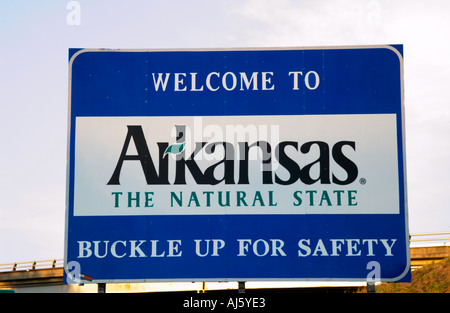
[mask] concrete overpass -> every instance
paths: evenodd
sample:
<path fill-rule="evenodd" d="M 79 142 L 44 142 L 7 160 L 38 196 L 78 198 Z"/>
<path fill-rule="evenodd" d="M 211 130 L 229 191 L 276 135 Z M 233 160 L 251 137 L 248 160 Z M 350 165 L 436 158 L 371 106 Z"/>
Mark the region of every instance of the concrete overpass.
<path fill-rule="evenodd" d="M 97 284 L 69 285 L 63 285 L 63 259 L 49 260 L 4 264 L 0 264 L 0 292 L 10 290 L 17 292 L 96 292 L 100 289 Z M 414 270 L 427 264 L 439 262 L 446 258 L 450 257 L 450 232 L 445 233 L 432 233 L 411 235 L 410 244 L 411 269 Z M 184 283 L 134 283 L 108 284 L 106 292 L 159 292 L 182 291 L 194 291 L 201 292 L 217 290 L 239 290 L 238 282 L 206 282 L 186 282 Z M 254 282 L 246 282 L 245 289 L 258 289 L 264 284 L 264 288 L 285 288 L 289 289 L 302 288 L 319 290 L 324 287 L 328 290 L 350 292 L 366 284 L 359 282 L 354 283 L 348 282 L 268 282 L 264 283 Z"/>
<path fill-rule="evenodd" d="M 450 232 L 442 232 L 440 233 L 426 233 L 411 235 L 410 238 L 410 246 L 411 268 L 413 270 L 421 267 L 425 265 L 439 262 L 446 258 L 450 257 Z"/>

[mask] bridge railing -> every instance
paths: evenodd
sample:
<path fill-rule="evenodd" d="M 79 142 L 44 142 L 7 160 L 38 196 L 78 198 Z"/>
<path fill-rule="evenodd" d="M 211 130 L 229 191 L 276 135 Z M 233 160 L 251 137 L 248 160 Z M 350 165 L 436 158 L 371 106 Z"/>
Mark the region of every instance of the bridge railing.
<path fill-rule="evenodd" d="M 37 261 L 21 262 L 2 264 L 0 264 L 0 272 L 26 271 L 33 270 L 43 269 L 62 268 L 64 264 L 64 260 L 62 259 L 55 259 L 51 260 L 43 260 Z"/>
<path fill-rule="evenodd" d="M 411 234 L 410 237 L 410 245 L 411 247 L 418 246 L 429 245 L 427 246 L 436 245 L 450 245 L 450 232 L 437 232 L 433 233 L 429 233 Z"/>

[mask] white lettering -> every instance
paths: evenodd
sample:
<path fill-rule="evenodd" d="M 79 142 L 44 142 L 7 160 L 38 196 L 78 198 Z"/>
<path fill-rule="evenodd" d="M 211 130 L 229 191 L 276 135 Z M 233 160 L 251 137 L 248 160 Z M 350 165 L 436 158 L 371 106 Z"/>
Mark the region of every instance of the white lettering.
<path fill-rule="evenodd" d="M 298 77 L 299 75 L 303 75 L 301 71 L 298 71 L 294 72 L 289 72 L 289 76 L 291 76 L 291 74 L 294 74 L 293 79 L 293 90 L 299 90 L 298 83 Z"/>
<path fill-rule="evenodd" d="M 245 85 L 247 90 L 250 88 L 250 85 L 253 81 L 253 86 L 252 90 L 258 90 L 257 85 L 257 76 L 258 72 L 253 72 L 249 81 L 245 72 L 240 72 L 240 83 L 241 87 L 240 90 L 244 90 L 243 87 L 243 85 Z"/>
<path fill-rule="evenodd" d="M 213 247 L 211 256 L 219 256 L 218 250 L 219 250 L 225 247 L 225 241 L 220 239 L 211 239 L 213 240 L 207 239 L 205 240 L 197 239 L 195 241 L 194 239 L 196 253 L 198 256 L 203 257 L 207 256 L 209 253 L 209 249 L 210 243 L 212 240 L 212 245 Z M 200 246 L 203 240 L 206 244 L 206 252 L 201 254 L 200 249 L 201 251 Z"/>
<path fill-rule="evenodd" d="M 359 250 L 355 255 L 354 251 L 356 252 L 358 248 L 357 245 L 358 243 L 359 245 L 360 241 L 359 239 L 346 239 L 347 243 L 347 255 L 345 256 L 359 256 L 361 255 L 361 251 Z"/>
<path fill-rule="evenodd" d="M 275 84 L 273 80 L 274 76 L 274 72 L 253 72 L 250 74 L 243 72 L 236 73 L 232 72 L 226 72 L 221 76 L 220 72 L 211 72 L 207 74 L 204 82 L 202 76 L 198 77 L 198 72 L 192 72 L 188 73 L 173 73 L 174 91 L 191 91 L 196 92 L 204 90 L 204 85 L 211 91 L 216 91 L 222 88 L 229 92 L 238 89 L 241 91 L 248 90 L 259 91 L 258 85 L 261 84 L 261 90 L 267 91 L 268 90 L 275 90 Z M 172 73 L 152 73 L 154 89 L 156 91 L 166 91 Z M 312 73 L 316 78 L 314 86 L 310 85 L 309 81 L 306 82 L 308 89 L 313 90 L 317 88 L 319 83 L 317 72 L 309 71 L 305 77 L 305 81 Z M 298 74 L 302 75 L 302 72 L 289 72 L 290 75 L 294 74 L 294 90 L 298 90 Z M 217 79 L 213 79 L 214 75 Z"/>
<path fill-rule="evenodd" d="M 139 240 L 139 244 L 137 246 L 136 243 L 138 241 L 134 240 L 130 240 L 131 246 L 130 256 L 128 257 L 136 257 L 136 250 L 138 253 L 140 258 L 141 257 L 146 257 L 145 253 L 142 251 L 140 247 L 142 243 L 146 242 L 146 240 Z"/>
<path fill-rule="evenodd" d="M 182 253 L 182 251 L 179 251 L 179 249 L 181 245 L 181 240 L 168 240 L 169 246 L 168 250 L 169 250 L 167 257 L 181 257 Z"/>
<path fill-rule="evenodd" d="M 318 88 L 320 82 L 319 75 L 314 71 L 309 71 L 305 76 L 305 86 L 310 90 L 314 90 Z M 312 87 L 311 87 L 309 78 L 310 74 L 313 74 L 315 78 L 315 85 Z"/>
<path fill-rule="evenodd" d="M 212 72 L 210 73 L 209 73 L 206 79 L 206 84 L 209 90 L 213 91 L 217 91 L 219 88 L 220 87 L 214 88 L 212 87 L 210 82 L 212 74 L 213 75 L 214 75 L 218 77 L 220 76 L 220 73 L 216 72 Z"/>
<path fill-rule="evenodd" d="M 149 240 L 150 245 L 146 245 L 147 240 L 117 240 L 110 245 L 108 240 L 104 241 L 78 241 L 78 254 L 77 258 L 88 258 L 93 256 L 97 258 L 104 258 L 109 255 L 113 256 L 115 258 L 122 258 L 128 255 L 129 258 L 143 257 L 147 257 L 147 255 L 144 251 L 149 248 L 149 257 L 181 257 L 182 255 L 181 247 L 182 241 L 180 240 L 167 240 L 167 245 L 161 248 L 159 240 Z M 214 239 L 212 242 L 212 256 L 217 256 L 219 255 L 218 251 L 225 247 L 225 241 L 218 239 Z"/>
<path fill-rule="evenodd" d="M 226 72 L 228 73 L 225 73 L 222 79 L 222 84 L 225 89 L 229 91 L 234 90 L 237 84 L 237 79 L 234 73 L 230 72 Z M 227 77 L 230 76 L 232 77 L 232 84 L 230 88 L 227 84 Z"/>
<path fill-rule="evenodd" d="M 191 75 L 191 91 L 203 91 L 203 85 L 198 89 L 196 89 L 196 77 L 197 73 L 190 73 Z"/>
<path fill-rule="evenodd" d="M 271 252 L 270 256 L 286 256 L 286 254 L 283 250 L 284 242 L 279 239 L 270 239 L 271 246 L 268 241 L 262 239 L 258 239 L 252 243 L 252 239 L 238 239 L 239 245 L 239 252 L 238 256 L 246 256 L 249 251 L 249 246 L 252 245 L 252 250 L 254 255 L 261 257 L 268 255 L 270 251 Z"/>
<path fill-rule="evenodd" d="M 278 256 L 277 252 L 278 253 L 282 256 L 286 256 L 285 252 L 282 249 L 283 245 L 284 247 L 284 243 L 282 240 L 278 239 L 270 239 L 270 240 L 272 243 L 272 251 L 271 256 Z"/>
<path fill-rule="evenodd" d="M 378 240 L 374 239 L 364 239 L 362 242 L 364 246 L 365 243 L 369 244 L 367 245 L 368 247 L 368 252 L 367 256 L 374 256 L 373 249 L 373 243 L 377 244 L 378 242 Z"/>
<path fill-rule="evenodd" d="M 320 252 L 321 254 L 321 256 L 328 256 L 328 254 L 323 242 L 322 239 L 319 239 L 318 241 L 315 249 L 313 255 L 315 256 L 319 255 L 316 253 Z"/>
<path fill-rule="evenodd" d="M 77 258 L 87 258 L 91 256 L 92 254 L 92 252 L 90 248 L 91 246 L 91 242 L 87 241 L 78 241 L 79 249 L 79 254 Z M 85 253 L 86 251 L 86 255 Z"/>
<path fill-rule="evenodd" d="M 350 256 L 375 256 L 376 252 L 375 248 L 380 240 L 385 248 L 385 256 L 393 256 L 392 249 L 397 239 L 329 239 L 325 241 L 321 239 L 317 239 L 317 242 L 314 242 L 310 239 L 300 239 L 298 242 L 298 249 L 297 253 L 298 257 L 319 256 L 343 256 L 341 255 Z M 331 250 L 331 254 L 327 253 Z"/>
<path fill-rule="evenodd" d="M 94 245 L 94 255 L 98 258 L 105 258 L 108 253 L 108 245 L 109 241 L 103 241 L 105 244 L 104 254 L 102 255 L 99 254 L 99 247 L 100 241 L 93 241 Z"/>
<path fill-rule="evenodd" d="M 220 249 L 224 248 L 225 246 L 225 241 L 224 241 L 220 239 L 213 239 L 213 251 L 212 256 L 219 256 L 218 251 Z"/>
<path fill-rule="evenodd" d="M 254 254 L 260 257 L 265 256 L 269 251 L 269 245 L 266 241 L 262 239 L 259 239 L 255 241 L 253 245 L 253 250 Z M 262 242 L 264 247 L 263 252 L 264 253 L 258 253 L 258 243 L 259 243 Z"/>
<path fill-rule="evenodd" d="M 275 87 L 271 81 L 271 77 L 267 77 L 268 75 L 273 76 L 273 72 L 262 72 L 262 90 L 274 90 Z M 269 88 L 268 84 L 272 84 L 271 88 L 270 86 Z"/>
<path fill-rule="evenodd" d="M 311 248 L 309 247 L 310 243 L 310 239 L 301 239 L 298 243 L 298 245 L 300 249 L 305 251 L 305 253 L 301 253 L 303 252 L 299 250 L 298 252 L 298 256 L 301 257 L 305 257 L 310 255 L 311 253 Z"/>
<path fill-rule="evenodd" d="M 248 251 L 249 244 L 251 244 L 251 240 L 249 239 L 238 239 L 239 245 L 239 252 L 238 256 L 246 256 L 246 254 Z"/>
<path fill-rule="evenodd" d="M 330 240 L 332 243 L 332 252 L 331 256 L 339 256 L 338 250 L 340 253 L 342 246 L 343 243 L 344 245 L 344 240 L 342 239 L 330 239 Z"/>
<path fill-rule="evenodd" d="M 160 85 L 162 86 L 162 90 L 165 91 L 166 89 L 166 88 L 170 74 L 171 73 L 165 73 L 165 78 L 163 82 L 162 77 L 163 73 L 158 73 L 158 77 L 155 81 L 155 73 L 152 73 L 154 85 L 155 86 L 155 90 L 158 91 Z"/>
<path fill-rule="evenodd" d="M 167 240 L 165 246 L 160 247 L 160 240 L 151 240 L 146 244 L 147 240 L 118 240 L 111 243 L 108 240 L 98 241 L 77 241 L 78 245 L 78 254 L 77 258 L 87 258 L 91 257 L 100 258 L 104 258 L 109 255 L 115 258 L 123 258 L 128 255 L 129 258 L 156 257 L 182 257 L 183 251 L 181 250 L 182 240 Z M 379 240 L 385 249 L 384 256 L 393 256 L 393 247 L 398 239 L 318 239 L 314 240 L 303 238 L 297 242 L 298 249 L 297 254 L 298 257 L 318 256 L 348 256 L 352 257 L 359 256 L 375 256 L 379 250 L 376 249 Z M 287 255 L 284 250 L 285 242 L 280 239 L 237 239 L 238 245 L 238 252 L 237 256 L 246 256 L 250 254 L 260 257 L 270 256 L 274 257 Z M 225 248 L 226 242 L 221 239 L 194 239 L 196 256 L 202 257 L 213 256 L 220 257 L 220 251 Z"/>
<path fill-rule="evenodd" d="M 159 240 L 151 240 L 152 249 L 151 250 L 151 257 L 164 257 L 165 255 L 165 251 L 164 251 L 160 254 L 158 254 L 157 249 Z"/>
<path fill-rule="evenodd" d="M 179 77 L 181 76 L 186 77 L 186 74 L 184 73 L 175 73 L 174 76 L 175 76 L 174 83 L 174 90 L 177 91 L 186 91 L 187 89 L 187 87 L 185 85 L 181 90 L 180 88 L 180 84 L 181 86 L 184 82 L 184 79 Z"/>
<path fill-rule="evenodd" d="M 392 248 L 394 244 L 396 241 L 396 239 L 391 239 L 392 242 L 390 246 L 388 243 L 388 239 L 380 239 L 380 240 L 385 248 L 386 248 L 386 256 L 393 256 L 392 252 Z"/>
<path fill-rule="evenodd" d="M 125 257 L 126 253 L 121 254 L 123 255 L 118 255 L 116 252 L 116 247 L 117 243 L 122 243 L 125 248 L 126 246 L 126 241 L 115 241 L 111 246 L 111 253 L 114 257 L 119 258 Z"/>

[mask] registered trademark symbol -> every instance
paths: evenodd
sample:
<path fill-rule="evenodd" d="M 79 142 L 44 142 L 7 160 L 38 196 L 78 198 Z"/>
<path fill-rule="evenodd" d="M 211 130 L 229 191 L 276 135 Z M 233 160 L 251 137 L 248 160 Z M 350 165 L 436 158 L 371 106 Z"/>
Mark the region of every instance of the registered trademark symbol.
<path fill-rule="evenodd" d="M 360 180 L 359 181 L 361 185 L 365 185 L 366 183 L 367 182 L 365 178 L 360 178 Z"/>

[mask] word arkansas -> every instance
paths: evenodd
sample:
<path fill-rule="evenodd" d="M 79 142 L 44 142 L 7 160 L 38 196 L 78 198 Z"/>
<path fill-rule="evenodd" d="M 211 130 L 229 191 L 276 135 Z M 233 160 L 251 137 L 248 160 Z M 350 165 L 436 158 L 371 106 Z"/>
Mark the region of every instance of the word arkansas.
<path fill-rule="evenodd" d="M 318 183 L 328 185 L 332 184 L 343 185 L 348 185 L 354 182 L 358 175 L 358 166 L 344 152 L 344 147 L 356 152 L 356 142 L 344 140 L 334 143 L 331 147 L 326 141 L 310 141 L 306 142 L 288 141 L 277 142 L 275 146 L 267 141 L 259 140 L 251 143 L 243 141 L 236 144 L 224 141 L 212 142 L 195 142 L 194 150 L 190 156 L 186 154 L 184 148 L 186 144 L 185 139 L 186 125 L 176 126 L 178 135 L 176 143 L 169 146 L 169 142 L 157 142 L 158 150 L 158 171 L 154 162 L 141 125 L 127 125 L 128 131 L 117 163 L 107 185 L 120 185 L 120 175 L 125 162 L 136 162 L 140 163 L 147 185 L 187 185 L 186 173 L 190 172 L 197 185 L 215 185 L 222 183 L 229 185 L 250 185 L 250 170 L 249 157 L 251 150 L 256 149 L 261 153 L 262 170 L 260 174 L 263 185 L 291 185 L 300 181 L 307 186 Z M 299 164 L 287 154 L 288 148 L 293 149 L 297 155 L 307 156 L 316 146 L 320 152 L 318 158 L 309 164 Z M 224 148 L 223 158 L 214 163 L 206 162 L 207 169 L 201 170 L 206 165 L 196 158 L 202 151 L 208 155 L 214 155 L 215 151 Z M 168 154 L 175 154 L 177 158 L 174 170 L 176 175 L 172 183 L 169 178 L 169 161 Z M 273 165 L 274 159 L 289 174 L 288 178 L 284 178 L 278 173 Z M 137 154 L 127 154 L 131 142 L 134 142 Z M 340 178 L 334 171 L 345 171 L 344 179 Z M 313 175 L 312 170 L 316 165 L 319 169 L 318 175 Z M 216 172 L 218 168 L 223 168 L 221 177 L 217 177 Z"/>

